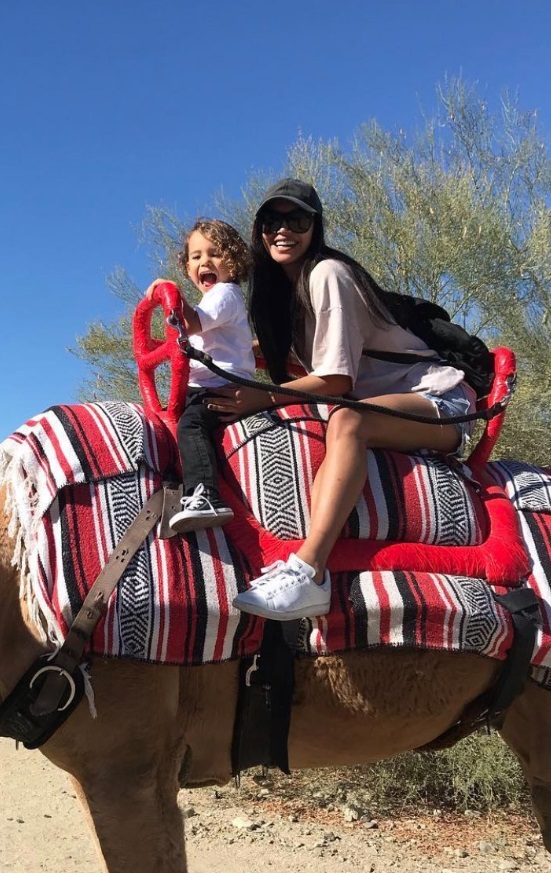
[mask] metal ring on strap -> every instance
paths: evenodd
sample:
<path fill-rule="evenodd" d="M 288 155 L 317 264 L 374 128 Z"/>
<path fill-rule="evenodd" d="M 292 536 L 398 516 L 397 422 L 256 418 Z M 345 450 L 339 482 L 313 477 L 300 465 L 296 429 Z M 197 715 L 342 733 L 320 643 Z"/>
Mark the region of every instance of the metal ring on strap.
<path fill-rule="evenodd" d="M 63 677 L 69 683 L 69 697 L 63 706 L 57 707 L 57 711 L 61 712 L 68 708 L 75 696 L 76 690 L 75 682 L 70 673 L 63 668 L 55 665 L 48 665 L 38 670 L 32 678 L 29 684 L 31 690 L 36 680 L 40 675 L 45 673 L 54 672 Z"/>

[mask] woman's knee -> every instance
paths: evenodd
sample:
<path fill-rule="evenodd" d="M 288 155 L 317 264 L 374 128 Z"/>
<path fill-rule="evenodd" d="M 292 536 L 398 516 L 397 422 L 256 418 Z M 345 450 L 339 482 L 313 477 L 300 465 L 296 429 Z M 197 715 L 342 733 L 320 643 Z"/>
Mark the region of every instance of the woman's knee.
<path fill-rule="evenodd" d="M 369 414 L 359 412 L 348 408 L 339 408 L 334 411 L 329 418 L 326 437 L 327 441 L 349 438 L 365 438 L 365 434 L 367 430 L 367 424 L 366 420 Z"/>

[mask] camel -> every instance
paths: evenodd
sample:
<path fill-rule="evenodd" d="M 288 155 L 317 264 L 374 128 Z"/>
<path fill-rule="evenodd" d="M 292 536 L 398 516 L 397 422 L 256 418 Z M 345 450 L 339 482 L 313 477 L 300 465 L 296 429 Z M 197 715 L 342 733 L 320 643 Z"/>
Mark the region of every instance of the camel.
<path fill-rule="evenodd" d="M 188 873 L 185 852 L 183 820 L 177 805 L 177 793 L 182 783 L 188 787 L 226 784 L 232 777 L 231 747 L 237 703 L 239 660 L 185 667 L 146 663 L 130 658 L 107 658 L 95 654 L 89 659 L 94 696 L 95 718 L 86 697 L 41 749 L 47 758 L 70 775 L 93 833 L 103 873 Z M 472 653 L 381 646 L 299 659 L 296 663 L 295 687 L 288 745 L 290 770 L 372 763 L 431 742 L 456 723 L 467 706 L 493 684 L 501 669 L 500 661 Z M 551 851 L 551 693 L 530 679 L 507 711 L 500 732 L 522 765 L 546 849 Z M 0 511 L 5 522 L 0 523 L 0 702 L 6 699 L 34 659 L 51 649 L 20 592 L 19 570 L 12 564 L 16 531 L 8 521 L 6 484 L 0 483 Z"/>
<path fill-rule="evenodd" d="M 105 873 L 187 873 L 182 816 L 177 805 L 180 772 L 185 762 L 187 787 L 227 783 L 231 777 L 230 751 L 237 696 L 237 662 L 184 668 L 141 664 L 130 661 L 94 659 L 92 667 L 97 718 L 92 718 L 85 699 L 65 723 L 41 749 L 49 760 L 70 774 L 95 838 Z M 371 763 L 428 743 L 455 722 L 466 705 L 492 684 L 500 664 L 471 654 L 400 650 L 390 651 L 382 648 L 298 661 L 289 746 L 290 770 Z M 530 681 L 508 712 L 500 734 L 520 760 L 531 791 L 532 802 L 546 848 L 551 852 L 551 771 L 549 741 L 551 734 L 551 694 Z M 0 539 L 0 699 L 4 699 L 27 667 L 44 649 L 20 602 L 18 576 L 11 565 L 12 545 L 3 524 Z"/>

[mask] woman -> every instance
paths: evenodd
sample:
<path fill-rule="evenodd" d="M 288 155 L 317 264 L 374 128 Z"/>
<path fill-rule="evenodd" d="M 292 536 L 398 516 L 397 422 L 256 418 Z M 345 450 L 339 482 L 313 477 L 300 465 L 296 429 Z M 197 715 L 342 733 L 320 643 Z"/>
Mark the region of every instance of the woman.
<path fill-rule="evenodd" d="M 329 418 L 326 435 L 326 455 L 313 483 L 310 531 L 297 553 L 269 568 L 233 601 L 239 610 L 280 621 L 324 615 L 330 610 L 331 584 L 326 562 L 334 544 L 362 492 L 367 473 L 366 449 L 376 447 L 409 452 L 425 448 L 448 454 L 460 449 L 472 426 L 438 425 L 440 419 L 475 411 L 476 396 L 460 370 L 434 361 L 435 353 L 416 336 L 398 326 L 376 296 L 376 282 L 355 260 L 325 245 L 322 203 L 313 187 L 297 179 L 284 179 L 267 191 L 255 218 L 252 243 L 251 318 L 272 378 L 276 383 L 314 394 L 348 396 L 404 412 L 434 418 L 435 424 L 422 424 L 370 412 L 337 407 Z M 266 394 L 249 388 L 224 388 L 208 401 L 221 416 L 240 415 L 266 408 Z M 382 361 L 363 354 L 363 349 L 417 354 L 433 361 L 408 364 Z M 292 351 L 300 361 L 308 374 L 291 382 L 287 376 L 287 360 Z M 271 395 L 272 405 L 296 402 L 285 396 Z"/>

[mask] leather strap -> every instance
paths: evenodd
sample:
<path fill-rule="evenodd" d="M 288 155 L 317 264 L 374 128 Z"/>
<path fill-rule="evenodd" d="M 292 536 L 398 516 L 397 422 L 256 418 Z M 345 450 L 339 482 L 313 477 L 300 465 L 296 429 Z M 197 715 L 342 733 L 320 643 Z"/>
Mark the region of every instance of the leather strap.
<path fill-rule="evenodd" d="M 159 489 L 147 501 L 143 508 L 122 537 L 90 589 L 68 632 L 66 639 L 58 651 L 48 664 L 52 667 L 58 667 L 60 672 L 49 672 L 45 681 L 31 710 L 34 715 L 46 715 L 56 710 L 67 690 L 67 681 L 62 671 L 72 674 L 79 665 L 83 652 L 97 624 L 107 608 L 109 599 L 132 558 L 160 518 L 164 495 L 163 489 Z"/>
<path fill-rule="evenodd" d="M 159 534 L 159 539 L 167 539 L 177 535 L 177 531 L 172 530 L 169 525 L 170 520 L 181 508 L 181 501 L 183 494 L 183 488 L 182 484 L 174 483 L 165 483 L 163 487 L 163 502 L 161 520 Z"/>

